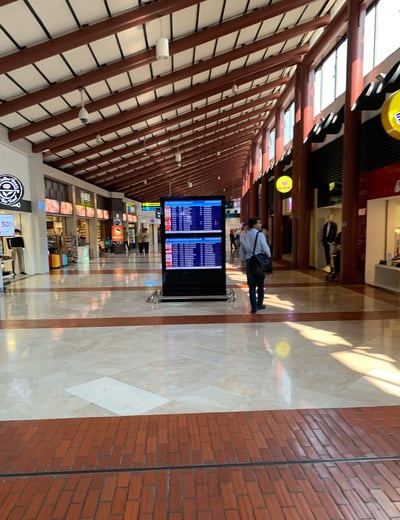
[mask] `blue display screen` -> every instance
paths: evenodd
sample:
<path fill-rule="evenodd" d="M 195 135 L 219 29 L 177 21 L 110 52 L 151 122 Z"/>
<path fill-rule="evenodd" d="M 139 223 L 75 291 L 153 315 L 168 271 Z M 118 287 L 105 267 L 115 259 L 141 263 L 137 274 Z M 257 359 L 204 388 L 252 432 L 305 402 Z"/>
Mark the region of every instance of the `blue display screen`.
<path fill-rule="evenodd" d="M 219 200 L 210 200 L 206 199 L 200 200 L 170 200 L 165 202 L 164 210 L 165 234 L 182 233 L 221 233 L 222 229 L 221 206 L 223 201 Z"/>
<path fill-rule="evenodd" d="M 175 238 L 166 238 L 165 243 L 165 267 L 167 270 L 182 269 L 222 269 L 222 249 L 221 236 L 217 237 Z"/>

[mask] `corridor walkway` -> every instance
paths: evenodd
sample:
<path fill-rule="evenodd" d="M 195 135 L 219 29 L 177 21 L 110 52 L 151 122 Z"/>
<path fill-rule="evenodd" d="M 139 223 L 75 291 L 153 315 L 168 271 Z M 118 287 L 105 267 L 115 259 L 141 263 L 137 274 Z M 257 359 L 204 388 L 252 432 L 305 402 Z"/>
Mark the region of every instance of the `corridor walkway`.
<path fill-rule="evenodd" d="M 133 253 L 105 257 L 43 275 L 17 279 L 0 298 L 0 519 L 192 520 L 367 519 L 400 518 L 400 296 L 365 286 L 344 286 L 324 281 L 324 273 L 293 271 L 280 264 L 267 280 L 266 310 L 250 315 L 245 277 L 235 256 L 228 259 L 227 285 L 237 298 L 230 302 L 151 302 L 151 297 L 161 286 L 161 266 L 158 254 L 145 257 Z"/>

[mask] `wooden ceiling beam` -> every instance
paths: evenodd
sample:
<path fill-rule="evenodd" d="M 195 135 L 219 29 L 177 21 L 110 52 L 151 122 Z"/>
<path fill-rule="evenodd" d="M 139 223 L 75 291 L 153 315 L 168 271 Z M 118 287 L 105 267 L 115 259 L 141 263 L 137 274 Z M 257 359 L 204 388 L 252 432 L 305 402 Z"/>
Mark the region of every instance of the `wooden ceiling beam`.
<path fill-rule="evenodd" d="M 105 134 L 159 115 L 164 111 L 170 112 L 181 106 L 197 102 L 202 99 L 219 93 L 234 83 L 243 84 L 280 70 L 280 69 L 290 67 L 300 62 L 303 56 L 310 49 L 307 44 L 290 51 L 238 70 L 197 86 L 183 90 L 175 94 L 148 104 L 125 111 L 96 123 L 88 125 L 55 138 L 45 140 L 32 146 L 35 153 L 48 149 L 53 151 L 56 146 L 65 145 L 64 149 L 72 147 L 74 142 L 81 143 L 95 138 L 97 134 Z M 16 130 L 9 134 L 10 141 L 16 140 Z"/>
<path fill-rule="evenodd" d="M 257 124 L 250 118 L 249 120 L 236 124 L 231 122 L 224 125 L 219 126 L 214 133 L 210 130 L 208 130 L 208 135 L 204 135 L 203 141 L 207 143 L 212 139 L 217 139 L 221 133 L 230 135 L 234 132 L 238 132 L 249 127 L 253 129 L 257 128 Z M 125 163 L 129 172 L 137 165 L 141 168 L 152 167 L 155 161 L 150 155 L 144 160 L 140 157 L 130 157 L 125 159 L 127 160 L 117 163 L 116 168 L 120 167 L 120 174 L 124 169 Z M 101 168 L 80 174 L 79 177 L 84 180 L 88 180 L 95 177 L 97 182 L 100 177 L 115 176 L 115 169 L 113 164 L 109 164 Z M 175 146 L 166 145 L 157 150 L 157 153 L 163 161 L 168 160 L 166 155 L 161 153 L 170 151 L 170 153 L 174 159 L 175 150 Z M 189 136 L 189 142 L 193 140 L 193 136 Z"/>
<path fill-rule="evenodd" d="M 99 156 L 92 160 L 88 160 L 86 163 L 78 165 L 74 167 L 65 169 L 66 173 L 75 175 L 97 165 L 107 161 L 122 160 L 120 155 L 126 155 L 130 153 L 141 152 L 146 152 L 151 154 L 151 148 L 161 142 L 168 140 L 171 147 L 170 140 L 180 136 L 184 133 L 193 132 L 204 127 L 206 125 L 217 122 L 223 119 L 230 118 L 245 111 L 250 111 L 248 115 L 252 117 L 257 114 L 261 114 L 269 111 L 272 107 L 267 104 L 270 101 L 277 98 L 277 95 L 266 98 L 261 98 L 232 109 L 221 112 L 213 116 L 178 128 L 165 134 L 146 139 L 146 150 L 143 142 L 139 142 L 133 145 L 130 145 L 123 149 L 116 150 L 106 155 Z M 265 107 L 254 112 L 255 107 L 261 104 Z M 185 141 L 195 136 L 189 136 L 184 138 Z"/>
<path fill-rule="evenodd" d="M 109 19 L 98 22 L 88 26 L 84 26 L 77 30 L 30 47 L 24 48 L 18 51 L 0 58 L 0 74 L 6 73 L 50 57 L 117 33 L 146 23 L 161 16 L 201 3 L 206 0 L 158 0 L 156 2 L 126 11 Z"/>
<path fill-rule="evenodd" d="M 138 130 L 131 134 L 115 139 L 108 140 L 94 147 L 56 161 L 49 161 L 48 164 L 55 167 L 61 167 L 73 161 L 81 160 L 88 156 L 108 150 L 115 147 L 123 145 L 127 142 L 146 137 L 154 133 L 164 130 L 168 131 L 168 127 L 177 125 L 189 119 L 193 119 L 213 111 L 218 110 L 224 107 L 251 97 L 263 94 L 267 91 L 272 90 L 288 83 L 289 77 L 283 77 L 278 79 L 248 90 L 240 92 L 233 97 L 227 97 L 219 101 L 194 110 L 173 118 L 151 126 L 142 130 Z M 267 103 L 276 98 L 280 94 L 269 94 L 262 98 Z M 55 154 L 63 149 L 53 148 Z"/>
<path fill-rule="evenodd" d="M 250 129 L 242 124 L 240 133 L 238 128 L 233 129 L 234 131 L 228 132 L 220 137 L 215 138 L 212 145 L 188 154 L 186 160 L 182 162 L 181 167 L 186 167 L 190 164 L 210 155 L 217 152 L 226 136 L 229 135 L 229 145 L 243 144 L 246 141 L 250 141 L 254 131 L 254 125 L 250 125 Z M 126 184 L 126 180 L 130 179 L 135 172 L 134 165 L 127 166 L 127 168 L 107 173 L 100 179 L 96 176 L 96 184 L 101 182 L 103 186 L 110 187 L 114 190 Z M 161 155 L 159 163 L 160 169 L 165 171 L 169 166 L 177 167 L 174 157 L 167 159 Z M 141 170 L 145 169 L 153 170 L 158 161 L 141 165 Z M 103 179 L 107 179 L 104 184 Z M 144 173 L 141 171 L 138 173 Z"/>
<path fill-rule="evenodd" d="M 238 59 L 295 37 L 325 26 L 329 23 L 330 17 L 327 15 L 279 32 L 233 50 L 159 77 L 153 80 L 134 85 L 133 87 L 85 104 L 85 108 L 91 113 L 98 111 L 112 105 L 116 105 L 132 98 L 195 75 Z M 4 103 L 0 107 L 0 117 L 66 93 L 69 89 L 63 90 L 61 83 Z M 24 126 L 17 130 L 17 138 L 25 137 L 49 127 L 59 125 L 76 118 L 76 108 L 61 113 Z M 108 69 L 103 69 L 103 80 L 110 77 Z M 97 75 L 95 81 L 99 81 Z"/>

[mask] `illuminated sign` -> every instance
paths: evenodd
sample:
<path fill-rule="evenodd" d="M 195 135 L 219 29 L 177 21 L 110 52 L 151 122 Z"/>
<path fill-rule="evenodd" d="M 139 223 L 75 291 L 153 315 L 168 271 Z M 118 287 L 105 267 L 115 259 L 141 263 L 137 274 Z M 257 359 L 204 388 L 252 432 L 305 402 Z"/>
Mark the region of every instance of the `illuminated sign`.
<path fill-rule="evenodd" d="M 400 90 L 391 95 L 384 103 L 382 107 L 381 114 L 381 121 L 385 131 L 390 136 L 396 139 L 400 139 Z"/>
<path fill-rule="evenodd" d="M 113 242 L 122 242 L 123 240 L 124 235 L 123 226 L 119 225 L 113 225 L 111 229 L 111 238 Z"/>
<path fill-rule="evenodd" d="M 58 200 L 51 199 L 47 199 L 46 197 L 45 202 L 46 212 L 49 213 L 54 213 L 58 214 L 60 211 L 60 205 Z"/>
<path fill-rule="evenodd" d="M 90 206 L 93 207 L 94 205 L 94 196 L 93 194 L 77 188 L 76 191 L 76 198 L 78 205 L 86 206 Z"/>
<path fill-rule="evenodd" d="M 14 222 L 14 216 L 12 215 L 0 214 L 0 236 L 3 237 L 13 237 L 15 233 Z"/>
<path fill-rule="evenodd" d="M 75 205 L 75 212 L 77 216 L 85 217 L 86 215 L 86 210 L 85 206 L 77 205 Z"/>
<path fill-rule="evenodd" d="M 282 176 L 277 179 L 276 184 L 276 188 L 278 192 L 283 193 L 287 193 L 291 191 L 293 186 L 293 181 L 291 177 L 287 176 Z"/>
<path fill-rule="evenodd" d="M 158 202 L 143 202 L 142 205 L 142 211 L 153 211 L 160 210 L 160 203 Z"/>
<path fill-rule="evenodd" d="M 61 214 L 66 215 L 72 215 L 73 211 L 72 203 L 64 201 L 62 201 L 61 204 L 60 210 Z"/>

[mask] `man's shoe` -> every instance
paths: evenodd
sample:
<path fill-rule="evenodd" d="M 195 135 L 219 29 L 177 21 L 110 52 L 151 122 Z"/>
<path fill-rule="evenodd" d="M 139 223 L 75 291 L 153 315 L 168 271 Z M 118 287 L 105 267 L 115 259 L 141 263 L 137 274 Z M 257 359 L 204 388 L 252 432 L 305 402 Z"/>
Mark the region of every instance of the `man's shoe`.
<path fill-rule="evenodd" d="M 267 307 L 264 305 L 258 305 L 257 308 L 259 310 L 265 309 Z"/>
<path fill-rule="evenodd" d="M 250 313 L 255 314 L 257 313 L 257 310 L 251 310 Z"/>
<path fill-rule="evenodd" d="M 26 275 L 28 274 L 26 272 L 22 272 L 19 274 Z"/>

